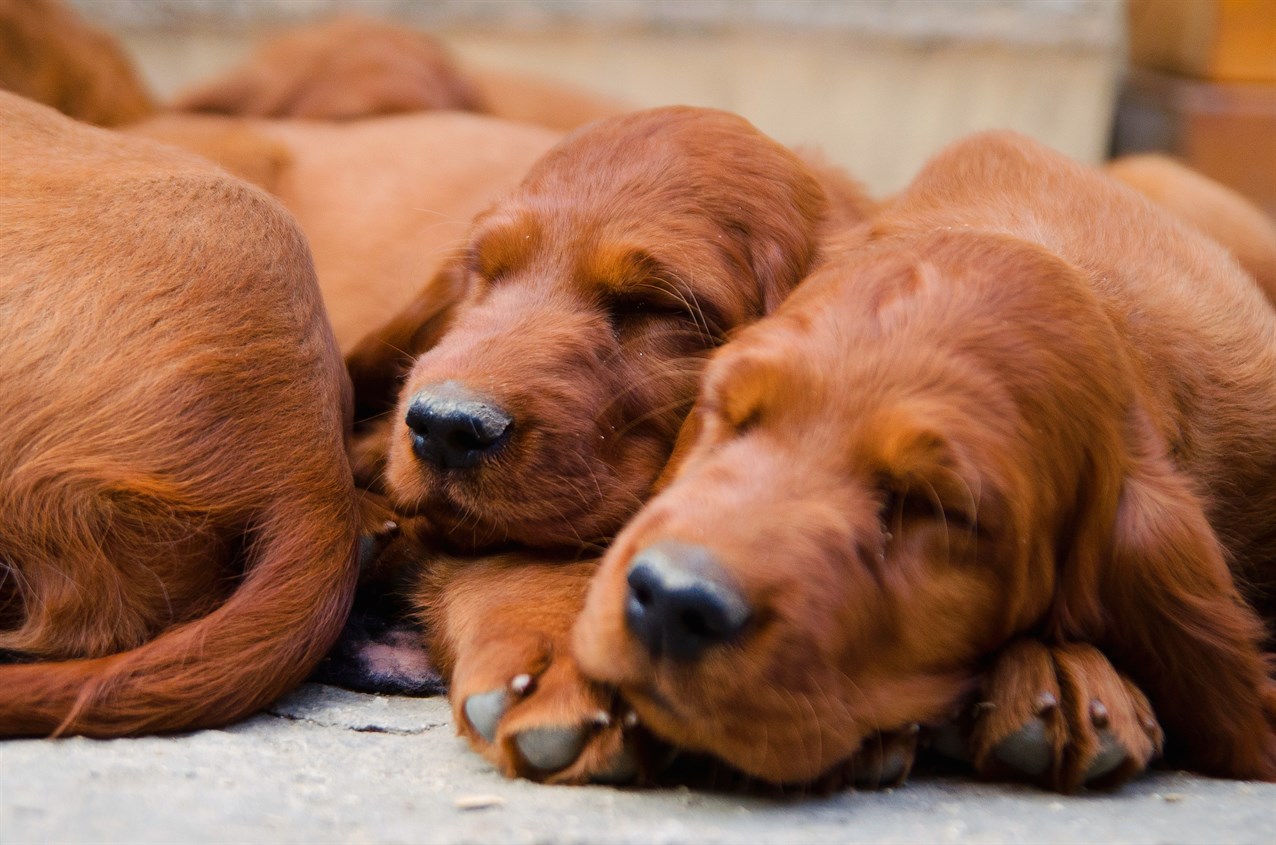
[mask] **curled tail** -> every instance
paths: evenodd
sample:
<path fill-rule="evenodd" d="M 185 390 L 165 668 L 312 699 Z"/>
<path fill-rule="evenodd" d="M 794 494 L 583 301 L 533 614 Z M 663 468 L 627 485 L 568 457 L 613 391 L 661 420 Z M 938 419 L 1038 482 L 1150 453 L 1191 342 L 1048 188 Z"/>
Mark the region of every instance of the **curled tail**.
<path fill-rule="evenodd" d="M 352 600 L 356 574 L 356 532 L 352 501 L 341 509 L 292 500 L 276 505 L 255 532 L 241 584 L 224 604 L 206 616 L 168 630 L 136 649 L 100 658 L 0 666 L 0 736 L 37 736 L 68 733 L 102 737 L 223 725 L 259 710 L 302 681 L 331 645 L 343 625 Z"/>

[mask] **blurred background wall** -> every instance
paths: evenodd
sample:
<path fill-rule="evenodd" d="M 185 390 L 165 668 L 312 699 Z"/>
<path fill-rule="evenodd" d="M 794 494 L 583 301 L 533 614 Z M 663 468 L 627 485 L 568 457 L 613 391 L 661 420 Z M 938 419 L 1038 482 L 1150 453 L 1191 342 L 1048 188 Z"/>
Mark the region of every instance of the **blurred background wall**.
<path fill-rule="evenodd" d="M 1083 161 L 1100 162 L 1111 150 L 1168 149 L 1189 158 L 1208 147 L 1203 169 L 1276 208 L 1276 0 L 1090 0 L 71 0 L 86 17 L 122 36 L 156 90 L 164 96 L 233 64 L 260 37 L 277 30 L 347 12 L 399 21 L 440 35 L 464 60 L 572 83 L 643 106 L 677 102 L 715 106 L 739 112 L 782 142 L 817 145 L 881 194 L 901 188 L 926 157 L 955 136 L 986 127 L 1019 129 Z M 1235 62 L 1237 32 L 1251 59 Z M 1137 68 L 1129 64 L 1131 34 Z"/>
<path fill-rule="evenodd" d="M 952 137 L 987 126 L 1019 128 L 1082 160 L 1098 161 L 1106 151 L 1124 45 L 1124 8 L 1111 0 L 522 0 L 72 0 L 83 15 L 122 36 L 158 93 L 169 94 L 230 65 L 258 38 L 271 31 L 348 11 L 396 20 L 439 34 L 461 57 L 498 68 L 520 70 L 618 96 L 641 106 L 680 102 L 736 110 L 782 142 L 815 144 L 881 193 L 901 187 L 928 155 Z"/>

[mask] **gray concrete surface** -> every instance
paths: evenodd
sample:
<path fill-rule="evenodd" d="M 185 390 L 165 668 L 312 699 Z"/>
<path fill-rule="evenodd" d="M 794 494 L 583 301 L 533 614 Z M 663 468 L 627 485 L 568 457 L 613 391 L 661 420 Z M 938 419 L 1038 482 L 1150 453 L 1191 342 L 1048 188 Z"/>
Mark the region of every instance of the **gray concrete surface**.
<path fill-rule="evenodd" d="M 650 791 L 554 787 L 503 779 L 456 737 L 444 699 L 382 698 L 311 685 L 297 691 L 264 714 L 236 726 L 175 737 L 116 740 L 9 741 L 0 745 L 0 843 L 389 843 L 864 843 L 905 842 L 1276 843 L 1276 786 L 1204 779 L 1172 771 L 1147 776 L 1117 793 L 1063 797 L 1023 787 L 974 783 L 960 778 L 916 779 L 896 791 L 779 800 L 677 790 Z"/>

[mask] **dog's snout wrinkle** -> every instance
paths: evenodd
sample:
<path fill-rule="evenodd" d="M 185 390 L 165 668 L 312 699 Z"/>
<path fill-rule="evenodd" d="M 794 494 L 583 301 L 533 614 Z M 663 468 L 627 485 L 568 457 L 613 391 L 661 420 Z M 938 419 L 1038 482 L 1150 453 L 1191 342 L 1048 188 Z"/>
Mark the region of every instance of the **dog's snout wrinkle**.
<path fill-rule="evenodd" d="M 405 416 L 405 422 L 412 434 L 412 447 L 418 458 L 440 468 L 452 469 L 473 467 L 505 443 L 513 424 L 513 418 L 496 404 L 479 398 L 461 386 L 450 381 L 436 387 L 420 391 L 414 396 Z"/>
<path fill-rule="evenodd" d="M 752 609 L 730 576 L 707 548 L 665 541 L 639 552 L 630 565 L 627 576 L 628 592 L 625 615 L 627 627 L 652 656 L 684 661 L 697 660 L 709 647 L 735 639 L 752 617 Z"/>

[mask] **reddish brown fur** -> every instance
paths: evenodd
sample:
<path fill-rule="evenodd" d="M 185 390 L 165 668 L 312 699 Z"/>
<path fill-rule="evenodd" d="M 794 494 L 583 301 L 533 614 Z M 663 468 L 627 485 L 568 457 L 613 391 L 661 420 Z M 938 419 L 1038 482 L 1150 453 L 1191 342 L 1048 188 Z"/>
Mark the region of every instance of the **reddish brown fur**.
<path fill-rule="evenodd" d="M 262 43 L 242 64 L 224 76 L 198 86 L 176 98 L 173 106 L 179 110 L 241 116 L 341 120 L 425 110 L 460 110 L 484 113 L 558 129 L 569 129 L 626 110 L 619 102 L 554 82 L 459 65 L 441 42 L 424 32 L 369 18 L 349 16 L 289 31 Z"/>
<path fill-rule="evenodd" d="M 679 746 L 708 751 L 762 779 L 807 780 L 846 759 L 873 731 L 942 720 L 976 682 L 986 659 L 1016 637 L 1041 638 L 1048 644 L 1092 643 L 1146 692 L 1166 731 L 1167 753 L 1201 771 L 1237 777 L 1276 778 L 1275 688 L 1261 648 L 1262 624 L 1238 593 L 1233 578 L 1270 589 L 1276 565 L 1276 316 L 1257 288 L 1220 247 L 1115 183 L 1017 135 L 987 134 L 956 144 L 936 158 L 875 223 L 858 228 L 772 319 L 746 330 L 712 361 L 698 403 L 699 433 L 674 481 L 621 532 L 605 560 L 575 632 L 576 657 L 591 679 L 617 685 L 649 727 Z M 651 659 L 625 628 L 626 566 L 638 550 L 668 538 L 704 546 L 739 584 L 755 615 L 743 638 L 685 665 Z M 1063 661 L 1058 671 L 1096 671 L 1093 663 Z"/>
<path fill-rule="evenodd" d="M 156 110 L 151 96 L 131 63 L 113 37 L 89 25 L 60 3 L 49 0 L 0 0 L 0 88 L 51 106 L 74 118 L 102 126 L 118 126 L 144 118 Z"/>
<path fill-rule="evenodd" d="M 1167 157 L 1153 154 L 1125 156 L 1108 164 L 1105 169 L 1112 176 L 1134 188 L 1213 238 L 1231 251 L 1243 268 L 1253 276 L 1272 304 L 1276 307 L 1276 223 L 1247 198 Z"/>
<path fill-rule="evenodd" d="M 5 313 L 4 430 L 0 437 L 0 497 L 6 514 L 0 532 L 0 648 L 35 662 L 0 667 L 0 735 L 60 732 L 112 735 L 223 724 L 257 710 L 302 679 L 337 635 L 353 592 L 356 525 L 353 488 L 345 452 L 349 391 L 301 234 L 276 202 L 191 156 L 156 144 L 87 128 L 19 98 L 0 96 L 5 152 L 0 159 L 0 312 Z"/>
<path fill-rule="evenodd" d="M 499 195 L 511 189 L 559 136 L 544 129 L 471 114 L 431 112 L 333 124 L 305 121 L 248 120 L 211 115 L 169 114 L 130 127 L 128 131 L 197 151 L 238 175 L 260 184 L 281 200 L 298 222 L 311 245 L 319 281 L 338 342 L 345 351 L 407 306 L 437 314 L 449 308 L 458 292 L 449 285 L 430 281 L 462 248 L 469 221 Z"/>
<path fill-rule="evenodd" d="M 451 689 L 461 729 L 508 772 L 520 770 L 511 739 L 521 727 L 593 716 L 603 691 L 582 685 L 566 644 L 592 563 L 553 564 L 597 549 L 642 502 L 669 455 L 709 352 L 738 328 L 773 309 L 817 261 L 825 234 L 864 216 L 870 204 L 849 179 L 827 167 L 815 170 L 735 116 L 679 106 L 602 121 L 564 140 L 535 166 L 520 187 L 475 221 L 465 261 L 445 270 L 454 284 L 471 292 L 445 325 L 407 315 L 366 340 L 350 359 L 357 372 L 376 373 L 400 348 L 430 348 L 416 362 L 368 460 L 390 451 L 384 488 L 397 508 L 440 530 L 452 546 L 473 550 L 508 544 L 545 550 L 545 558 L 519 554 L 481 561 L 434 561 L 417 596 L 433 635 L 432 650 L 445 671 L 459 666 Z M 442 380 L 458 380 L 512 411 L 518 432 L 489 466 L 446 476 L 416 459 L 403 421 L 407 405 L 418 391 Z M 537 697 L 506 722 L 498 748 L 481 744 L 460 711 L 467 695 L 526 671 L 540 675 Z M 583 780 L 605 763 L 619 734 L 606 734 L 555 780 Z M 463 634 L 480 619 L 487 633 L 481 639 Z"/>
<path fill-rule="evenodd" d="M 537 164 L 519 188 L 475 221 L 461 273 L 471 290 L 442 341 L 416 361 L 391 419 L 386 487 L 400 510 L 427 516 L 468 546 L 515 542 L 534 547 L 574 549 L 609 537 L 636 508 L 664 463 L 693 396 L 703 358 L 734 329 L 771 310 L 813 265 L 825 226 L 861 217 L 867 204 L 847 182 L 824 188 L 798 158 L 733 115 L 675 106 L 608 120 L 568 137 Z M 403 421 L 407 405 L 418 391 L 445 380 L 461 382 L 511 410 L 520 432 L 490 465 L 444 477 L 414 457 Z"/>
<path fill-rule="evenodd" d="M 342 17 L 328 22 L 288 31 L 261 44 L 243 64 L 224 76 L 178 96 L 173 104 L 176 109 L 245 116 L 344 120 L 413 111 L 441 109 L 479 111 L 483 105 L 478 93 L 457 67 L 442 43 L 424 33 L 361 17 Z"/>

